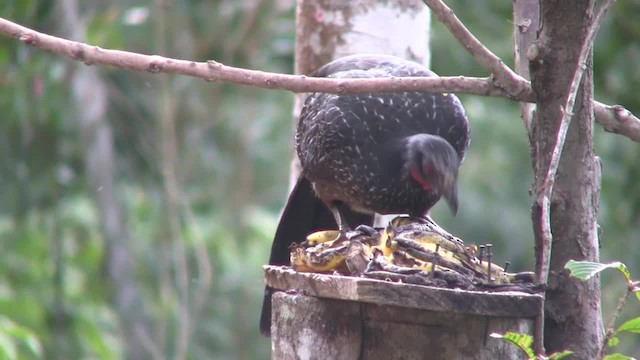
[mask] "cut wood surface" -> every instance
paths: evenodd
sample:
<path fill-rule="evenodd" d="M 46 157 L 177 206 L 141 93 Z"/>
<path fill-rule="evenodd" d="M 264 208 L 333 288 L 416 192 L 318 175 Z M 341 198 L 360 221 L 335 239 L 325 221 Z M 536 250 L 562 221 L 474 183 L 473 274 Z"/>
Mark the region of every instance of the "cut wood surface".
<path fill-rule="evenodd" d="M 288 291 L 297 291 L 307 295 L 323 298 L 346 300 L 383 305 L 387 305 L 460 314 L 525 318 L 531 318 L 535 317 L 542 300 L 540 295 L 514 291 L 504 292 L 474 291 L 433 287 L 384 281 L 373 279 L 334 275 L 310 273 L 299 273 L 287 267 L 277 266 L 264 266 L 265 281 L 267 285 L 279 290 Z"/>

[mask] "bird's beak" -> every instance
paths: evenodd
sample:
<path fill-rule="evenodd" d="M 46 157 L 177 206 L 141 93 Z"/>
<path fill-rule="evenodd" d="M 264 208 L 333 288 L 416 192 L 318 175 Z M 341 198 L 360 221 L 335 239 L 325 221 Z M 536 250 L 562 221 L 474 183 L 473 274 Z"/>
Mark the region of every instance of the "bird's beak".
<path fill-rule="evenodd" d="M 451 211 L 454 216 L 457 214 L 458 208 L 457 184 L 457 180 L 455 175 L 451 174 L 450 175 L 446 175 L 443 182 L 441 191 L 449 206 Z"/>

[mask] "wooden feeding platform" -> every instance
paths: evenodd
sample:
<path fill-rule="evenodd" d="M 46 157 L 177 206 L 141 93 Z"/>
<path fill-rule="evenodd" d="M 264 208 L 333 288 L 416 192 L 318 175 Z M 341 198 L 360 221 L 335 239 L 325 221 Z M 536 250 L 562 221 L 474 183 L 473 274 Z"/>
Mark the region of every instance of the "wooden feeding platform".
<path fill-rule="evenodd" d="M 291 266 L 264 266 L 265 283 L 276 291 L 272 296 L 271 320 L 272 355 L 274 359 L 514 359 L 526 358 L 517 347 L 502 340 L 489 337 L 493 333 L 515 332 L 533 334 L 535 316 L 541 311 L 543 299 L 531 273 L 510 273 L 492 263 L 491 245 L 477 247 L 464 245 L 462 241 L 449 234 L 430 220 L 417 222 L 405 217 L 397 217 L 386 228 L 348 233 L 346 237 L 336 236 L 336 232 L 323 231 L 312 234 L 304 241 L 291 249 Z"/>
<path fill-rule="evenodd" d="M 497 292 L 461 290 L 393 282 L 359 277 L 297 272 L 288 267 L 264 266 L 265 284 L 279 291 L 273 295 L 271 336 L 272 344 L 272 358 L 277 359 L 519 359 L 525 356 L 516 347 L 501 340 L 489 337 L 491 333 L 504 333 L 508 331 L 532 334 L 535 317 L 541 307 L 542 299 L 540 295 L 516 291 Z"/>

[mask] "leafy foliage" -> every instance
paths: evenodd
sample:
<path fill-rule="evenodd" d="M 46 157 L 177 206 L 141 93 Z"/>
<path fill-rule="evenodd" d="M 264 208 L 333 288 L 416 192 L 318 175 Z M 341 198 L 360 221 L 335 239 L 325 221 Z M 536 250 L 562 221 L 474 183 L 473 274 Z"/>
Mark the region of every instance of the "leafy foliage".
<path fill-rule="evenodd" d="M 613 326 L 620 313 L 620 311 L 625 304 L 630 294 L 635 293 L 637 297 L 640 290 L 638 282 L 633 280 L 625 264 L 618 262 L 614 262 L 607 264 L 585 261 L 577 261 L 571 260 L 564 266 L 571 271 L 571 275 L 581 280 L 585 281 L 590 279 L 604 270 L 609 269 L 617 269 L 624 277 L 627 284 L 627 290 L 626 294 L 622 296 L 607 331 L 608 340 L 606 346 L 610 348 L 618 346 L 620 342 L 619 336 L 623 333 L 631 333 L 640 334 L 640 317 L 631 318 L 614 330 Z M 604 358 L 624 359 L 629 358 L 624 355 L 617 353 Z"/>
<path fill-rule="evenodd" d="M 267 358 L 270 344 L 256 333 L 262 292 L 261 266 L 265 261 L 277 218 L 286 196 L 292 133 L 292 96 L 288 93 L 209 83 L 180 77 L 132 73 L 112 68 L 92 67 L 107 90 L 108 107 L 103 117 L 113 133 L 115 196 L 123 214 L 133 266 L 132 279 L 142 296 L 144 316 L 150 321 L 151 342 L 164 357 L 171 358 L 180 350 L 175 338 L 185 312 L 189 314 L 188 358 Z M 23 333 L 0 335 L 0 346 L 7 356 L 22 359 L 123 358 L 125 345 L 113 299 L 108 263 L 105 215 L 95 202 L 98 192 L 88 177 L 88 166 L 76 109 L 89 105 L 76 102 L 70 78 L 83 66 L 4 38 L 0 44 L 0 106 L 4 113 L 0 122 L 0 263 L 0 314 Z M 87 42 L 100 46 L 202 61 L 212 59 L 231 65 L 287 73 L 293 70 L 294 8 L 291 0 L 139 2 L 128 0 L 116 2 L 78 2 Z M 495 244 L 496 258 L 512 261 L 512 270 L 530 269 L 533 263 L 529 187 L 532 181 L 528 146 L 516 104 L 507 100 L 462 96 L 472 124 L 472 145 L 460 173 L 461 210 L 455 220 L 439 207 L 433 214 L 440 224 L 468 242 Z M 626 263 L 635 274 L 640 253 L 640 233 L 634 230 L 640 223 L 640 164 L 637 160 L 637 144 L 597 130 L 596 139 L 603 166 L 601 217 L 603 256 Z M 632 15 L 639 5 L 632 2 L 618 2 L 594 46 L 595 88 L 599 100 L 621 104 L 640 114 L 640 68 L 638 64 L 640 29 Z M 504 60 L 512 57 L 511 2 L 453 0 L 447 2 L 474 33 Z M 441 75 L 487 75 L 434 18 L 431 65 Z M 0 2 L 0 16 L 46 32 L 59 34 L 65 25 L 56 6 L 63 2 L 23 0 Z M 176 153 L 175 170 L 180 196 L 175 216 L 169 217 L 164 174 L 163 127 L 170 120 L 175 124 Z M 182 239 L 187 282 L 183 288 L 177 280 L 178 239 Z M 605 305 L 616 300 L 605 287 Z M 177 228 L 171 231 L 168 220 L 177 218 Z M 623 350 L 640 356 L 640 348 Z"/>
<path fill-rule="evenodd" d="M 631 281 L 631 275 L 626 266 L 620 262 L 613 262 L 608 264 L 604 264 L 595 262 L 570 260 L 565 266 L 565 268 L 571 271 L 571 275 L 581 280 L 585 281 L 590 279 L 594 276 L 606 269 L 616 269 L 624 276 L 627 281 Z"/>
<path fill-rule="evenodd" d="M 34 333 L 30 330 L 17 324 L 5 317 L 0 317 L 0 358 L 13 359 L 18 359 L 19 346 L 22 345 L 33 355 L 39 358 L 42 354 L 41 346 Z"/>
<path fill-rule="evenodd" d="M 530 334 L 526 334 L 511 332 L 507 332 L 503 334 L 494 333 L 490 334 L 491 337 L 504 340 L 514 345 L 524 352 L 528 358 L 528 359 L 533 360 L 538 359 L 535 354 L 532 348 L 533 342 L 533 338 Z M 568 357 L 574 353 L 571 351 L 568 350 L 560 352 L 554 353 L 548 356 L 544 356 L 541 358 L 548 360 L 560 360 Z"/>
<path fill-rule="evenodd" d="M 640 317 L 638 317 L 629 320 L 622 324 L 616 331 L 617 333 L 624 332 L 628 332 L 633 333 L 640 334 Z"/>
<path fill-rule="evenodd" d="M 526 354 L 529 359 L 535 359 L 535 354 L 532 348 L 533 341 L 533 337 L 531 335 L 512 332 L 506 332 L 505 334 L 501 334 L 495 333 L 490 334 L 491 337 L 504 340 L 516 346 Z"/>
<path fill-rule="evenodd" d="M 634 360 L 634 358 L 618 353 L 613 353 L 615 354 L 610 354 L 605 356 L 603 360 Z"/>

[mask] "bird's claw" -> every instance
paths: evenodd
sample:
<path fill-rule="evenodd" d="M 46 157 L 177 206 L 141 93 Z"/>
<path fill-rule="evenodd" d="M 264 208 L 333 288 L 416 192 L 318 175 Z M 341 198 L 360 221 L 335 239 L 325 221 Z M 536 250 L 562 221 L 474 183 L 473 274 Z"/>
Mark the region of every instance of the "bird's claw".
<path fill-rule="evenodd" d="M 371 226 L 362 224 L 356 227 L 354 231 L 359 233 L 359 234 L 371 237 L 375 236 L 378 234 L 378 230 L 377 230 Z"/>

